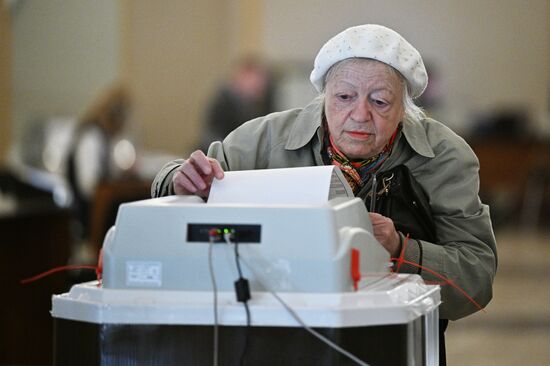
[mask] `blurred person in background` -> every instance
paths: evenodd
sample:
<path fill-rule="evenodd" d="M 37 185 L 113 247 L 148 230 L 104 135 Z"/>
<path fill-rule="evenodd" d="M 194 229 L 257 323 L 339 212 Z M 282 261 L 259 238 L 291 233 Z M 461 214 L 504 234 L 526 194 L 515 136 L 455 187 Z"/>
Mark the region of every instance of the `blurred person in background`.
<path fill-rule="evenodd" d="M 76 129 L 68 154 L 66 175 L 73 198 L 72 206 L 76 220 L 75 237 L 77 241 L 76 257 L 73 261 L 80 262 L 94 259 L 96 253 L 87 253 L 87 250 L 91 250 L 89 244 L 94 196 L 99 185 L 105 182 L 120 179 L 126 175 L 131 175 L 132 166 L 135 161 L 135 151 L 130 143 L 126 140 L 119 140 L 123 143 L 114 145 L 120 138 L 123 130 L 128 121 L 130 106 L 130 99 L 128 91 L 121 85 L 115 85 L 107 90 L 84 116 Z"/>
<path fill-rule="evenodd" d="M 425 65 L 429 81 L 425 90 L 415 101 L 416 104 L 423 109 L 426 114 L 432 117 L 439 115 L 439 108 L 443 102 L 444 96 L 443 82 L 442 81 L 439 70 L 436 64 L 431 62 L 425 62 Z"/>
<path fill-rule="evenodd" d="M 191 194 L 207 198 L 213 179 L 223 179 L 224 171 L 331 165 L 339 166 L 357 197 L 363 199 L 368 209 L 374 236 L 393 258 L 402 257 L 407 261 L 432 270 L 446 277 L 463 290 L 471 299 L 447 283 L 441 289 L 442 303 L 439 308 L 440 322 L 440 365 L 446 364 L 444 334 L 449 320 L 457 320 L 475 312 L 488 304 L 492 297 L 492 287 L 497 265 L 497 249 L 488 207 L 479 200 L 479 163 L 473 152 L 464 140 L 443 124 L 426 116 L 413 100 L 422 94 L 429 81 L 420 53 L 399 34 L 384 26 L 369 24 L 349 28 L 329 40 L 318 53 L 310 79 L 320 95 L 305 107 L 273 114 L 247 122 L 232 132 L 222 141 L 212 142 L 207 155 L 198 149 L 187 158 L 168 163 L 157 175 L 151 189 L 153 197 L 175 194 Z M 428 206 L 420 211 L 415 209 L 391 211 L 386 217 L 370 205 L 370 195 L 384 196 L 384 181 L 391 187 L 393 176 L 387 174 L 405 166 L 403 177 L 410 177 L 412 187 L 418 185 L 422 193 L 416 206 Z M 424 280 L 438 282 L 442 279 L 417 265 L 394 265 L 396 272 L 420 274 Z M 432 226 L 426 231 L 420 230 L 420 218 L 413 214 L 404 219 L 407 212 L 426 212 Z M 376 190 L 374 182 L 375 174 L 381 183 Z M 395 184 L 405 184 L 405 179 Z"/>
<path fill-rule="evenodd" d="M 268 66 L 256 56 L 248 55 L 237 61 L 228 80 L 222 85 L 206 108 L 200 148 L 206 151 L 212 141 L 222 140 L 232 131 L 243 123 L 254 118 L 273 112 L 273 81 Z"/>

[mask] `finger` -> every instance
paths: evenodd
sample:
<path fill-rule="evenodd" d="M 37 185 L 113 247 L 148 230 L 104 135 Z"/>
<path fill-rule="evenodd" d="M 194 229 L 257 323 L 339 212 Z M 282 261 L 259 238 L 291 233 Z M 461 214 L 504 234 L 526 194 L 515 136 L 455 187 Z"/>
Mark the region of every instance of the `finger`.
<path fill-rule="evenodd" d="M 381 215 L 376 213 L 369 213 L 369 217 L 373 226 L 379 226 L 384 220 L 384 216 Z"/>
<path fill-rule="evenodd" d="M 368 211 L 369 218 L 373 221 L 378 219 L 383 216 L 377 213 L 369 212 Z"/>
<path fill-rule="evenodd" d="M 214 177 L 218 179 L 223 179 L 224 175 L 224 172 L 219 162 L 215 159 L 210 159 L 211 166 Z"/>
<path fill-rule="evenodd" d="M 201 150 L 197 150 L 192 153 L 187 161 L 194 166 L 197 171 L 202 175 L 206 175 L 206 176 L 210 175 L 212 171 L 212 166 L 211 161 Z"/>
<path fill-rule="evenodd" d="M 190 180 L 182 173 L 178 171 L 174 177 L 174 190 L 176 194 L 181 195 L 193 194 L 204 198 L 208 196 L 210 190 L 210 186 L 202 190 L 200 189 Z"/>
<path fill-rule="evenodd" d="M 198 188 L 194 183 L 187 178 L 182 172 L 178 170 L 175 174 L 173 180 L 174 185 L 174 189 L 177 194 L 182 194 L 193 193 L 197 192 Z"/>
<path fill-rule="evenodd" d="M 368 212 L 368 214 L 371 220 L 380 220 L 389 219 L 388 217 L 381 214 L 372 212 Z"/>
<path fill-rule="evenodd" d="M 195 187 L 199 190 L 203 190 L 207 188 L 208 184 L 205 180 L 205 176 L 200 174 L 197 170 L 195 165 L 188 161 L 186 161 L 180 168 L 178 172 L 183 176 Z"/>

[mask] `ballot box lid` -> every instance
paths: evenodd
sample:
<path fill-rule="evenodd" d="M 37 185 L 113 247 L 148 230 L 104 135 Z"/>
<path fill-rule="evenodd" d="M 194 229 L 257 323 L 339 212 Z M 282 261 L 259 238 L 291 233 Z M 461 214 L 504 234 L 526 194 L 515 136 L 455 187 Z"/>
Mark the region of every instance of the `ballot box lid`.
<path fill-rule="evenodd" d="M 287 293 L 253 292 L 249 304 L 252 326 L 297 327 L 302 325 L 296 317 L 309 326 L 337 328 L 409 323 L 437 308 L 440 303 L 440 287 L 436 285 L 426 285 L 419 275 L 397 274 L 391 274 L 354 292 L 336 293 Z M 110 289 L 103 288 L 95 281 L 85 283 L 74 285 L 68 293 L 53 296 L 51 315 L 56 318 L 100 324 L 162 324 L 185 325 L 214 325 L 214 293 L 210 291 L 197 291 Z M 234 292 L 217 292 L 217 302 L 218 324 L 230 326 L 244 326 L 247 321 L 243 304 L 237 301 Z"/>

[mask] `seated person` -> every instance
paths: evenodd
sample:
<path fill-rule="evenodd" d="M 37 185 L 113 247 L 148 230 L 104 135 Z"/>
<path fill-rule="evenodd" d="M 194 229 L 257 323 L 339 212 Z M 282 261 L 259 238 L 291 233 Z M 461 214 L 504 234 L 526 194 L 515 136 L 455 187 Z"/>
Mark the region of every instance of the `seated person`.
<path fill-rule="evenodd" d="M 114 151 L 115 143 L 120 136 L 128 119 L 130 103 L 128 92 L 121 85 L 115 85 L 106 92 L 90 109 L 77 127 L 68 153 L 66 173 L 73 198 L 72 206 L 77 224 L 76 236 L 80 244 L 88 245 L 90 240 L 94 197 L 100 184 L 117 180 L 123 176 L 130 174 L 130 169 L 123 169 L 116 161 Z M 114 211 L 110 216 L 116 215 L 117 207 L 113 207 Z"/>

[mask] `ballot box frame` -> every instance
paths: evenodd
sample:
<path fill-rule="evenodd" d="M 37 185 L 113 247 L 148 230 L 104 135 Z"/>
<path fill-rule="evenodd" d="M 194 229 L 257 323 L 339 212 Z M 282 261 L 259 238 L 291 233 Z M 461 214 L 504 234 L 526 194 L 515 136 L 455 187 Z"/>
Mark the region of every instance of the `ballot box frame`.
<path fill-rule="evenodd" d="M 114 302 L 94 300 L 94 293 L 102 293 L 103 289 L 94 289 L 88 284 L 74 286 L 70 293 L 54 296 L 52 310 L 54 326 L 54 365 L 124 365 L 159 364 L 211 365 L 214 327 L 204 314 L 212 314 L 212 306 L 202 309 L 207 297 L 197 300 L 198 306 L 181 310 L 175 303 L 156 309 L 152 300 L 143 298 L 131 307 L 120 307 Z M 369 304 L 369 294 L 357 294 L 362 305 L 356 308 L 348 301 L 356 296 L 345 293 L 342 303 L 318 308 L 304 314 L 306 324 L 335 343 L 371 365 L 438 365 L 438 320 L 439 286 L 422 286 L 418 283 L 409 285 L 402 292 L 418 292 L 405 300 L 403 306 L 387 306 L 375 299 Z M 280 365 L 308 365 L 335 366 L 356 364 L 309 333 L 297 323 L 292 323 L 284 309 L 275 310 L 268 300 L 270 293 L 251 305 L 252 325 L 248 328 L 244 320 L 242 304 L 235 302 L 220 320 L 219 330 L 219 365 L 238 365 L 247 338 L 245 364 Z M 296 302 L 315 303 L 327 294 L 292 294 L 294 300 L 300 295 L 305 299 Z M 376 307 L 372 318 L 361 307 Z M 409 275 L 397 275 L 396 281 L 404 281 Z M 222 295 L 221 306 L 228 301 Z M 366 313 L 363 318 L 352 315 Z M 141 312 L 145 306 L 152 311 Z M 125 290 L 106 290 L 110 292 L 120 292 Z M 197 294 L 189 294 L 190 299 Z"/>
<path fill-rule="evenodd" d="M 54 365 L 212 365 L 212 349 L 213 327 L 197 325 L 191 326 L 180 325 L 122 324 L 98 324 L 61 319 L 54 319 Z M 246 364 L 270 366 L 287 365 L 311 365 L 326 366 L 355 365 L 354 362 L 314 337 L 301 327 L 254 327 L 223 326 L 219 327 L 219 365 L 238 365 L 248 336 L 245 356 Z M 434 360 L 426 351 L 426 326 L 428 319 L 424 316 L 408 324 L 364 327 L 332 328 L 313 328 L 318 332 L 364 361 L 371 365 L 435 365 Z"/>

